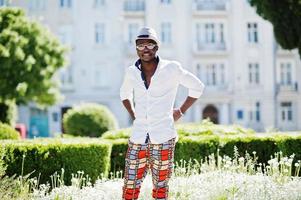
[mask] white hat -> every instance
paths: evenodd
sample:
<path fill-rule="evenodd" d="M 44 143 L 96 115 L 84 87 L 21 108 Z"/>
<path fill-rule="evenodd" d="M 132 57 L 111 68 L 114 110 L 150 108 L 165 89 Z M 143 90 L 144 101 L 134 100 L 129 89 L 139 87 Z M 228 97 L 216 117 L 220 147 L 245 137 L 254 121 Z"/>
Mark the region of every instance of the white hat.
<path fill-rule="evenodd" d="M 160 42 L 154 29 L 153 29 L 149 27 L 144 27 L 142 28 L 141 28 L 136 38 L 136 41 L 140 39 L 149 39 L 155 41 L 157 44 L 158 46 Z"/>

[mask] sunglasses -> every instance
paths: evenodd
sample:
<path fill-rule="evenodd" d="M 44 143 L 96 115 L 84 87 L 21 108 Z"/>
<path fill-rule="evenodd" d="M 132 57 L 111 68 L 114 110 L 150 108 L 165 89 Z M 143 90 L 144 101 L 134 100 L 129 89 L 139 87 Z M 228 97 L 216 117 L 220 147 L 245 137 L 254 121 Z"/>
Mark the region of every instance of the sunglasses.
<path fill-rule="evenodd" d="M 145 47 L 150 50 L 154 49 L 157 45 L 152 43 L 148 43 L 146 44 L 140 44 L 136 46 L 137 49 L 141 51 L 144 50 Z"/>

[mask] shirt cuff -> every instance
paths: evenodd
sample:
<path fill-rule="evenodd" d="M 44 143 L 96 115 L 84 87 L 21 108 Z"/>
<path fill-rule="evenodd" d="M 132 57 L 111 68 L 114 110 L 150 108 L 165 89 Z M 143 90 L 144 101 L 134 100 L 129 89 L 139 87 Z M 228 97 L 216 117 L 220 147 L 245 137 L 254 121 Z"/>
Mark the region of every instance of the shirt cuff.
<path fill-rule="evenodd" d="M 130 100 L 132 98 L 131 95 L 121 94 L 120 93 L 120 97 L 121 101 L 128 99 Z"/>
<path fill-rule="evenodd" d="M 203 91 L 199 91 L 191 89 L 189 89 L 188 96 L 195 98 L 198 98 L 202 95 Z"/>

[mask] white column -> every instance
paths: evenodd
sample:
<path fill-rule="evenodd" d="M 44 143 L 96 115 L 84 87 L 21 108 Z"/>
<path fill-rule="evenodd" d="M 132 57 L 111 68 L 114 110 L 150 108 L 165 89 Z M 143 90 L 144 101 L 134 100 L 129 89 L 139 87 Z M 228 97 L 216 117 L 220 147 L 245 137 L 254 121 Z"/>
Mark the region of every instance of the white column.
<path fill-rule="evenodd" d="M 229 105 L 227 103 L 223 103 L 223 104 L 219 106 L 220 108 L 219 112 L 220 124 L 229 124 Z"/>

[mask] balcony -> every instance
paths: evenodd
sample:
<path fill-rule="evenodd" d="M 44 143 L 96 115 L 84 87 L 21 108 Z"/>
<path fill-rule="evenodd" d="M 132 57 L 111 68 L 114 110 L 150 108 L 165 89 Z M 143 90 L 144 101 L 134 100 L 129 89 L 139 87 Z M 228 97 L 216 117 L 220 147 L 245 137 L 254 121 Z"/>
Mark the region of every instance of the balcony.
<path fill-rule="evenodd" d="M 218 15 L 222 14 L 223 15 L 227 13 L 228 9 L 228 4 L 226 1 L 220 0 L 197 0 L 193 3 L 193 7 L 192 9 L 194 14 L 197 15 Z"/>
<path fill-rule="evenodd" d="M 277 83 L 276 89 L 277 91 L 277 93 L 287 93 L 298 92 L 298 84 L 296 81 L 295 83 L 287 84 L 285 84 Z"/>
<path fill-rule="evenodd" d="M 204 43 L 198 42 L 200 43 L 195 43 L 193 46 L 193 50 L 194 54 L 198 55 L 209 54 L 226 54 L 228 51 L 226 44 L 224 42 L 218 43 Z"/>
<path fill-rule="evenodd" d="M 124 3 L 123 7 L 124 13 L 125 15 L 136 16 L 142 16 L 144 15 L 145 7 L 145 1 L 139 0 L 128 0 L 124 1 Z"/>

